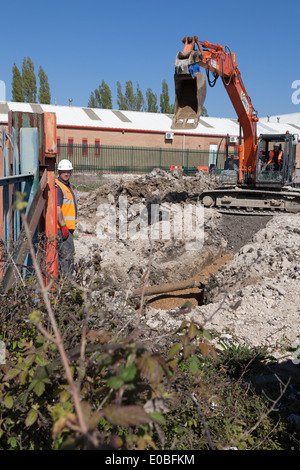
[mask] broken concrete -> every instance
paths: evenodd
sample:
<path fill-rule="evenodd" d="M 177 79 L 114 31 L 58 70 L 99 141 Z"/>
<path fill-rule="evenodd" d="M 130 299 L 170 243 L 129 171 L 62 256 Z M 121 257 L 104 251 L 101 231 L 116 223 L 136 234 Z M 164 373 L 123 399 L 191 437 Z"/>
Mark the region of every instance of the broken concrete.
<path fill-rule="evenodd" d="M 203 239 L 198 239 L 196 228 L 200 206 L 197 202 L 197 197 L 204 188 L 211 187 L 216 182 L 201 170 L 192 177 L 183 177 L 181 169 L 171 173 L 157 169 L 148 175 L 123 179 L 105 184 L 93 192 L 78 192 L 79 214 L 75 236 L 76 254 L 77 258 L 91 259 L 96 252 L 101 260 L 101 269 L 119 288 L 134 289 L 141 286 L 143 272 L 150 269 L 149 285 L 167 282 L 185 280 L 198 272 L 217 257 L 222 255 L 226 249 L 226 240 L 217 240 L 215 234 L 216 220 L 221 216 L 212 210 L 206 210 L 200 222 L 204 222 Z"/>
<path fill-rule="evenodd" d="M 145 281 L 150 286 L 196 278 L 205 268 L 207 272 L 203 304 L 199 300 L 199 295 L 192 309 L 181 311 L 180 306 L 193 295 L 192 291 L 185 297 L 186 290 L 177 294 L 177 306 L 158 308 L 150 297 L 144 311 L 144 319 L 149 328 L 160 332 L 176 328 L 185 319 L 193 319 L 221 335 L 226 333 L 244 343 L 254 346 L 266 346 L 282 355 L 286 354 L 290 345 L 300 340 L 300 296 L 299 292 L 300 270 L 300 215 L 266 217 L 221 215 L 213 209 L 205 209 L 203 246 L 188 249 L 190 242 L 186 237 L 153 240 L 135 238 L 123 239 L 117 232 L 124 221 L 119 215 L 120 196 L 125 197 L 128 203 L 126 215 L 132 223 L 139 217 L 141 223 L 143 210 L 138 213 L 137 205 L 142 204 L 144 208 L 157 203 L 162 210 L 158 220 L 147 219 L 151 226 L 163 227 L 163 213 L 167 214 L 167 220 L 186 205 L 197 207 L 197 195 L 204 189 L 214 187 L 217 181 L 202 171 L 193 176 L 185 177 L 179 170 L 173 173 L 155 170 L 150 174 L 137 177 L 114 177 L 110 183 L 107 176 L 105 183 L 96 191 L 79 193 L 79 216 L 75 239 L 77 259 L 98 259 L 104 282 L 109 282 L 125 294 L 143 286 Z M 116 211 L 117 236 L 112 238 L 106 230 L 103 238 L 103 210 L 104 206 Z M 225 264 L 216 274 L 212 264 L 223 256 L 227 256 Z"/>

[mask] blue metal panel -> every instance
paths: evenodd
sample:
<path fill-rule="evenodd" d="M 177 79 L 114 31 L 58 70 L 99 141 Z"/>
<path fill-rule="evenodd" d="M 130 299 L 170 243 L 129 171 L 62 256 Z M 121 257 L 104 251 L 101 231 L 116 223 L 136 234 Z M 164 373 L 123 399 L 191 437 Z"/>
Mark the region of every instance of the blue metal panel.
<path fill-rule="evenodd" d="M 13 152 L 13 175 L 19 175 L 20 173 L 19 152 L 17 143 L 17 139 L 16 130 L 14 129 L 12 130 Z M 20 233 L 20 228 L 21 224 L 20 215 L 19 211 L 15 211 L 13 214 L 14 222 L 14 232 L 13 237 L 14 241 L 17 241 L 19 237 Z M 13 194 L 16 194 L 16 192 L 21 190 L 21 186 L 20 183 L 16 182 L 13 187 Z"/>
<path fill-rule="evenodd" d="M 27 194 L 26 199 L 28 202 L 27 213 L 30 206 L 33 198 L 38 186 L 39 180 L 39 137 L 37 128 L 20 128 L 20 168 L 22 175 L 27 173 L 35 175 L 33 181 L 29 180 L 21 184 L 21 190 Z"/>
<path fill-rule="evenodd" d="M 3 237 L 5 245 L 7 245 L 9 238 L 9 187 L 4 185 L 3 190 Z M 9 176 L 9 161 L 8 150 L 6 144 L 6 134 L 5 129 L 6 128 L 2 127 L 2 173 L 3 177 Z"/>
<path fill-rule="evenodd" d="M 21 184 L 21 190 L 27 194 L 25 199 L 28 203 L 26 210 L 26 215 L 27 215 L 36 192 L 39 182 L 39 139 L 38 128 L 34 127 L 25 127 L 20 129 L 20 165 L 21 173 L 30 173 L 34 175 L 34 179 L 29 179 L 25 182 Z M 24 264 L 25 266 L 30 267 L 32 264 L 31 256 L 28 252 Z M 23 277 L 25 277 L 28 271 L 25 267 L 23 270 Z M 37 230 L 36 232 L 32 240 L 37 239 Z"/>

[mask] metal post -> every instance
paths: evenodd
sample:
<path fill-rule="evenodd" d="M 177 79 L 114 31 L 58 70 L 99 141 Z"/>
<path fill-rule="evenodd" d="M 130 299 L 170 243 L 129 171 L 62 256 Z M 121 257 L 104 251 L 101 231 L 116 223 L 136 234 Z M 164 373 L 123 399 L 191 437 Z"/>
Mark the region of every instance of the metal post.
<path fill-rule="evenodd" d="M 46 204 L 44 212 L 45 224 L 46 248 L 46 265 L 48 274 L 56 277 L 58 273 L 57 246 L 57 202 L 55 178 L 56 150 L 56 115 L 52 113 L 44 113 L 44 128 L 45 150 L 45 164 L 47 168 L 47 187 L 45 196 Z"/>

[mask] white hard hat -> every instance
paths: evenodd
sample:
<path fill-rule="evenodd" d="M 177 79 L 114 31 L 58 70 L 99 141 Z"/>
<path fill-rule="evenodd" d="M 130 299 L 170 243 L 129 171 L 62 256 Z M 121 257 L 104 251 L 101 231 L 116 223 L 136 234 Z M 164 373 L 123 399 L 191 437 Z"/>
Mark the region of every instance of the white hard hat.
<path fill-rule="evenodd" d="M 73 170 L 73 168 L 72 164 L 69 160 L 65 159 L 64 159 L 60 161 L 58 165 L 58 170 Z"/>

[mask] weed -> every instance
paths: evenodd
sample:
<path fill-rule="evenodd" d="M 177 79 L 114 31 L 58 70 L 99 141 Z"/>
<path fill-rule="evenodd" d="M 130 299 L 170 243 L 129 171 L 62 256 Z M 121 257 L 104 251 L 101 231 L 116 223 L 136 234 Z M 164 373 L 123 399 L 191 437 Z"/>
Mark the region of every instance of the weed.
<path fill-rule="evenodd" d="M 248 344 L 243 345 L 234 343 L 233 341 L 220 341 L 219 358 L 219 363 L 226 367 L 229 375 L 237 379 L 242 375 L 246 377 L 259 373 L 263 368 L 265 364 L 271 357 L 265 347 L 252 347 Z"/>
<path fill-rule="evenodd" d="M 210 332 L 194 322 L 183 322 L 179 329 L 168 334 L 168 343 L 162 348 L 141 320 L 141 313 L 124 303 L 113 309 L 113 299 L 118 303 L 118 291 L 112 286 L 103 288 L 100 277 L 87 278 L 82 262 L 76 268 L 74 280 L 70 281 L 58 280 L 51 289 L 37 288 L 37 278 L 33 276 L 0 297 L 0 340 L 4 342 L 7 353 L 5 364 L 0 364 L 0 449 L 11 450 L 105 449 L 135 450 L 164 449 L 188 450 L 224 449 L 233 444 L 242 449 L 280 449 L 283 426 L 280 422 L 274 426 L 268 415 L 268 402 L 252 392 L 248 393 L 236 377 L 260 366 L 266 359 L 265 351 L 224 343 L 219 354 L 212 344 Z"/>

